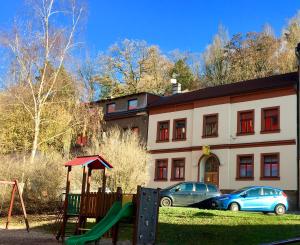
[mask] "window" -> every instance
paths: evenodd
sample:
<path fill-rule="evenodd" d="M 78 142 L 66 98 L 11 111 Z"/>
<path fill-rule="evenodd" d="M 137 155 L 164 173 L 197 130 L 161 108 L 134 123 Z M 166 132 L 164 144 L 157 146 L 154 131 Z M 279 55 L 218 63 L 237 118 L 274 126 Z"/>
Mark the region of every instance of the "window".
<path fill-rule="evenodd" d="M 262 124 L 261 129 L 262 133 L 275 132 L 279 132 L 280 130 L 280 117 L 279 119 L 280 112 L 279 114 L 280 110 L 279 107 L 273 107 L 271 108 L 263 108 L 262 111 L 261 115 L 262 119 Z"/>
<path fill-rule="evenodd" d="M 157 137 L 157 142 L 162 142 L 169 141 L 169 126 L 170 122 L 168 121 L 160 121 L 162 122 L 158 122 Z"/>
<path fill-rule="evenodd" d="M 185 176 L 185 159 L 173 159 L 172 162 L 172 180 L 184 180 Z"/>
<path fill-rule="evenodd" d="M 216 186 L 212 185 L 207 185 L 209 193 L 210 192 L 219 192 Z"/>
<path fill-rule="evenodd" d="M 107 104 L 107 113 L 111 113 L 117 111 L 115 110 L 116 104 L 114 103 L 109 103 L 111 104 Z"/>
<path fill-rule="evenodd" d="M 253 155 L 238 155 L 237 158 L 237 179 L 248 179 L 246 180 L 253 179 L 254 177 L 254 170 L 253 172 L 254 165 L 253 161 L 254 157 Z"/>
<path fill-rule="evenodd" d="M 278 196 L 280 193 L 280 191 L 275 189 L 269 188 L 263 188 L 263 195 L 266 196 Z"/>
<path fill-rule="evenodd" d="M 217 137 L 218 135 L 218 114 L 213 114 L 209 115 L 204 115 L 203 118 L 203 136 L 201 137 Z"/>
<path fill-rule="evenodd" d="M 193 184 L 191 183 L 185 183 L 181 184 L 175 187 L 177 188 L 174 188 L 180 191 L 185 191 L 189 192 L 193 191 Z"/>
<path fill-rule="evenodd" d="M 133 110 L 137 109 L 138 105 L 138 103 L 137 99 L 131 99 L 133 100 L 128 100 L 128 110 Z"/>
<path fill-rule="evenodd" d="M 253 197 L 260 196 L 262 191 L 261 188 L 256 188 L 249 190 L 247 193 L 247 197 Z"/>
<path fill-rule="evenodd" d="M 173 136 L 173 140 L 185 140 L 186 138 L 186 119 L 178 119 L 174 120 L 174 127 Z"/>
<path fill-rule="evenodd" d="M 196 191 L 199 192 L 206 192 L 207 190 L 206 185 L 204 184 L 200 184 L 196 183 Z"/>
<path fill-rule="evenodd" d="M 160 160 L 156 160 L 155 169 L 155 180 L 167 180 L 168 164 L 168 159 L 158 159 Z"/>
<path fill-rule="evenodd" d="M 254 110 L 250 110 L 248 111 L 239 111 L 238 114 L 238 121 L 237 130 L 238 130 L 237 134 L 239 135 L 248 134 L 254 134 Z"/>
<path fill-rule="evenodd" d="M 139 128 L 137 127 L 132 127 L 131 129 L 133 133 L 136 133 L 134 134 L 139 135 Z"/>
<path fill-rule="evenodd" d="M 266 154 L 262 154 L 261 159 L 261 179 L 279 179 L 279 153 L 270 153 Z"/>
<path fill-rule="evenodd" d="M 88 141 L 87 143 L 87 136 L 79 135 L 78 136 L 76 142 L 76 144 L 82 146 L 82 147 L 87 145 Z"/>

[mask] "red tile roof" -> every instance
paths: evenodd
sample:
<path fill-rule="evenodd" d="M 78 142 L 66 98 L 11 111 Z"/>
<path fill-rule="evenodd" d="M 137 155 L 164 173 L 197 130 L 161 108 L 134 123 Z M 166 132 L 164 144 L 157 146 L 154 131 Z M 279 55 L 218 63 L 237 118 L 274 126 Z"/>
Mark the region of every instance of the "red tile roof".
<path fill-rule="evenodd" d="M 92 169 L 96 169 L 113 168 L 105 159 L 98 155 L 94 155 L 92 156 L 80 156 L 70 161 L 65 163 L 65 166 L 87 166 Z"/>

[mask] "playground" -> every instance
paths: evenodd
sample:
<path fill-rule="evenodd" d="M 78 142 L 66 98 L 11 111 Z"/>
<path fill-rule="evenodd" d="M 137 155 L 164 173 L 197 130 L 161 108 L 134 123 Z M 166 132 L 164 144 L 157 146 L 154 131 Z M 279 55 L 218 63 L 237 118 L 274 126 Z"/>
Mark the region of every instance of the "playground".
<path fill-rule="evenodd" d="M 61 206 L 55 216 L 51 221 L 51 231 L 55 237 L 57 242 L 63 242 L 64 244 L 77 245 L 91 243 L 98 243 L 111 239 L 113 244 L 121 244 L 118 242 L 119 232 L 119 223 L 124 220 L 128 224 L 132 225 L 131 238 L 131 244 L 155 244 L 156 238 L 159 208 L 159 189 L 153 189 L 137 186 L 136 193 L 128 194 L 123 193 L 121 187 L 117 188 L 116 192 L 106 191 L 106 178 L 105 171 L 114 168 L 104 158 L 99 155 L 94 155 L 90 156 L 80 156 L 64 164 L 67 170 L 66 185 L 64 199 Z M 1 244 L 25 244 L 24 240 L 30 244 L 53 244 L 52 238 L 45 234 L 31 232 L 25 205 L 22 196 L 22 190 L 17 180 L 12 181 L 2 180 L 0 184 L 12 186 L 11 196 L 5 224 L 5 230 L 0 238 Z M 24 234 L 24 230 L 16 228 L 8 230 L 11 222 L 16 192 L 18 194 L 23 213 L 23 218 L 27 234 Z M 71 172 L 74 167 L 82 167 L 82 184 L 81 193 L 71 193 Z M 90 191 L 92 175 L 94 171 L 102 171 L 102 184 L 95 193 Z M 89 224 L 92 218 L 94 220 L 93 224 Z"/>
<path fill-rule="evenodd" d="M 158 231 L 157 244 L 196 244 L 192 241 L 202 240 L 202 244 L 222 244 L 223 241 L 227 244 L 237 244 L 242 239 L 245 244 L 256 244 L 300 236 L 300 220 L 298 214 L 287 214 L 283 216 L 265 215 L 258 213 L 250 213 L 242 212 L 236 213 L 228 211 L 208 210 L 203 210 L 188 208 L 160 208 Z M 49 245 L 62 244 L 57 242 L 51 231 L 51 226 L 56 218 L 52 215 L 34 216 L 28 215 L 30 221 L 31 229 L 28 234 L 24 226 L 24 221 L 22 216 L 13 216 L 9 231 L 5 231 L 0 230 L 0 244 L 21 244 L 17 242 L 22 239 L 22 244 L 44 244 Z M 130 234 L 131 227 L 121 225 L 120 230 L 120 236 L 118 244 L 124 245 L 131 244 L 131 232 Z M 0 229 L 4 228 L 6 219 L 2 218 L 0 221 L 1 224 Z M 111 244 L 111 239 L 104 239 L 102 244 Z M 11 243 L 5 243 L 8 239 Z"/>

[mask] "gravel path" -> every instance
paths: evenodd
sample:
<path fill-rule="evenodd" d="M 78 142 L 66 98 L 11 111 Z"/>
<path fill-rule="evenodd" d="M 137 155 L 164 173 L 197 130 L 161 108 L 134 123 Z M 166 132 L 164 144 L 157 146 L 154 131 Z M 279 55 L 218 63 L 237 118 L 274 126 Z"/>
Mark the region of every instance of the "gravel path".
<path fill-rule="evenodd" d="M 0 244 L 2 245 L 15 244 L 41 245 L 39 244 L 48 245 L 52 245 L 56 244 L 57 245 L 59 244 L 52 235 L 47 234 L 42 232 L 32 231 L 29 232 L 29 233 L 25 230 L 17 230 L 9 229 L 11 230 L 0 229 Z"/>
<path fill-rule="evenodd" d="M 22 229 L 11 229 L 7 230 L 0 228 L 0 245 L 14 245 L 14 244 L 18 245 L 22 244 L 23 245 L 57 245 L 61 244 L 62 245 L 62 242 L 58 242 L 54 237 L 54 236 L 48 233 L 45 233 L 41 231 L 30 231 L 29 234 L 26 230 Z M 132 243 L 128 241 L 122 241 L 117 243 L 119 244 L 117 245 L 129 245 Z M 100 243 L 101 244 L 106 245 L 110 245 L 112 244 L 110 240 L 105 240 Z"/>

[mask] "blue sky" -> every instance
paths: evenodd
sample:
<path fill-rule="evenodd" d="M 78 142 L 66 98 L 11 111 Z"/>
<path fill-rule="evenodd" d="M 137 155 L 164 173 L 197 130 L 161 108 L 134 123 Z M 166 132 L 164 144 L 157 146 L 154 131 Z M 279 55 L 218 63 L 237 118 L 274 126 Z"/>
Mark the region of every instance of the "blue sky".
<path fill-rule="evenodd" d="M 93 51 L 97 51 L 105 50 L 113 43 L 121 40 L 125 38 L 146 40 L 150 44 L 158 44 L 164 52 L 167 52 L 176 49 L 200 52 L 211 42 L 213 35 L 217 32 L 218 26 L 221 22 L 228 30 L 231 35 L 238 32 L 259 31 L 265 23 L 269 23 L 274 29 L 276 34 L 279 35 L 283 26 L 287 24 L 287 20 L 291 17 L 295 15 L 300 8 L 300 0 L 253 0 L 249 1 L 237 0 L 218 1 L 214 0 L 207 1 L 191 0 L 88 0 L 89 11 L 85 34 L 85 41 L 88 47 Z M 8 26 L 12 21 L 14 16 L 22 12 L 23 0 L 13 0 L 1 4 L 0 15 L 0 27 Z"/>

